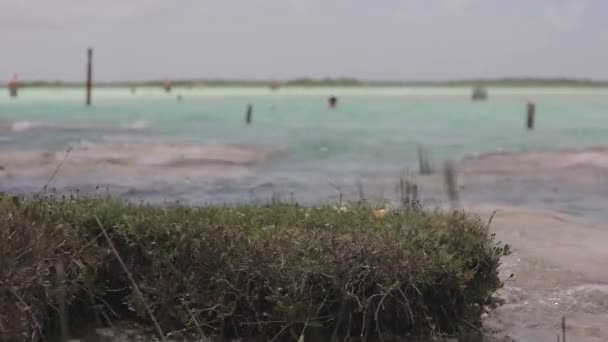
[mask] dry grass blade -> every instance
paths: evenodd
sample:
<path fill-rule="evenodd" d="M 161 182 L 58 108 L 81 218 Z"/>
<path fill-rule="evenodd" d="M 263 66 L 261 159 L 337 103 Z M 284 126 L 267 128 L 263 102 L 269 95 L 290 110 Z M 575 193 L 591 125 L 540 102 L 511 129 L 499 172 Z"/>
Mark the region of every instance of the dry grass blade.
<path fill-rule="evenodd" d="M 155 316 L 147 304 L 143 294 L 136 283 L 131 273 L 126 266 L 120 255 L 116 249 L 113 243 L 106 230 L 103 226 L 101 222 L 98 217 L 95 217 L 97 223 L 108 243 L 108 244 L 124 271 L 127 275 L 137 295 L 142 302 L 146 309 L 156 329 L 158 334 L 161 341 L 166 341 L 165 336 Z"/>
<path fill-rule="evenodd" d="M 42 326 L 34 315 L 32 317 L 33 320 L 40 337 L 44 342 L 44 335 L 42 330 Z M 12 289 L 8 291 L 19 300 L 18 301 L 24 305 L 24 307 L 29 307 L 28 303 L 17 293 L 13 290 Z M 32 334 L 32 341 L 35 341 L 35 334 Z"/>
<path fill-rule="evenodd" d="M 68 341 L 70 333 L 69 332 L 68 314 L 66 298 L 65 279 L 65 270 L 63 258 L 59 258 L 56 264 L 56 281 L 57 299 L 59 304 L 59 308 L 60 330 L 62 341 Z"/>
<path fill-rule="evenodd" d="M 418 153 L 419 171 L 421 175 L 428 175 L 433 173 L 430 161 L 429 154 L 427 150 L 420 146 L 418 148 Z"/>
<path fill-rule="evenodd" d="M 191 313 L 192 319 L 199 334 L 199 338 L 203 339 L 206 337 L 204 332 L 202 329 L 201 325 L 196 317 L 196 313 L 195 312 L 191 310 L 190 306 L 185 302 L 184 303 L 186 310 Z"/>
<path fill-rule="evenodd" d="M 71 151 L 71 148 L 68 148 L 65 153 L 63 158 L 57 166 L 51 175 L 50 175 L 45 184 L 39 191 L 36 195 L 39 196 L 44 192 L 57 175 L 60 170 L 67 159 Z"/>
<path fill-rule="evenodd" d="M 291 328 L 292 325 L 290 324 L 286 325 L 273 337 L 273 338 L 268 341 L 271 342 L 277 341 L 286 330 Z"/>

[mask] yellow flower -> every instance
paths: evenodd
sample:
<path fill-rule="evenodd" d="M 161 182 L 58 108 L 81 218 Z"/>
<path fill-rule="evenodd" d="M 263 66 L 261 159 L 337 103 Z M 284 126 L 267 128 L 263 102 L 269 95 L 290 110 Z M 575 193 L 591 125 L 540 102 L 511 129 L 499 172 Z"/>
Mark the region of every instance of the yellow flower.
<path fill-rule="evenodd" d="M 372 213 L 373 217 L 378 219 L 382 218 L 386 215 L 387 211 L 386 209 L 376 209 L 378 210 L 373 210 Z"/>

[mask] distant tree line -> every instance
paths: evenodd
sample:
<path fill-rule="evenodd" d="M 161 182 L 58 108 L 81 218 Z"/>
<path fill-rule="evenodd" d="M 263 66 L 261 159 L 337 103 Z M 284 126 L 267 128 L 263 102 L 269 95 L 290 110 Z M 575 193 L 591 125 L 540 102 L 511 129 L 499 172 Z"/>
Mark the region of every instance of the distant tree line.
<path fill-rule="evenodd" d="M 331 86 L 338 87 L 377 86 L 418 86 L 469 87 L 533 87 L 538 86 L 561 87 L 608 87 L 608 80 L 596 80 L 565 78 L 525 78 L 469 79 L 441 81 L 391 81 L 375 80 L 365 81 L 352 78 L 324 78 L 320 79 L 304 77 L 285 81 L 267 80 L 209 79 L 193 79 L 187 80 L 181 79 L 171 80 L 173 86 L 184 87 L 228 87 L 232 86 L 249 87 L 254 87 L 274 85 L 284 87 L 296 86 L 301 87 Z M 150 80 L 148 81 L 128 81 L 106 82 L 95 82 L 96 87 L 161 87 L 166 80 Z M 21 87 L 82 87 L 84 82 L 56 81 L 21 81 Z"/>

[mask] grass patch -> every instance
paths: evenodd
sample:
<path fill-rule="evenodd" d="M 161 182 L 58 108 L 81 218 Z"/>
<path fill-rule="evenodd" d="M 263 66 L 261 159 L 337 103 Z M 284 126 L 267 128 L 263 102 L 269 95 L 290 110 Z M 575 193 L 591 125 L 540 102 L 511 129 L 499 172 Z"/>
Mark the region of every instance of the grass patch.
<path fill-rule="evenodd" d="M 182 206 L 140 206 L 107 199 L 79 199 L 22 201 L 4 196 L 0 201 L 0 337 L 7 341 L 33 340 L 56 333 L 69 321 L 71 328 L 86 323 L 110 325 L 115 320 L 133 320 L 152 325 L 150 311 L 164 332 L 185 329 L 195 334 L 275 340 L 288 340 L 320 334 L 326 339 L 352 337 L 359 339 L 394 336 L 436 336 L 457 334 L 465 327 L 478 326 L 483 305 L 502 284 L 498 277 L 498 266 L 508 247 L 497 244 L 488 232 L 487 225 L 477 217 L 460 213 L 427 212 L 416 209 L 392 210 L 378 217 L 368 206 L 359 206 L 343 211 L 330 207 L 304 208 L 293 205 L 194 208 Z M 120 264 L 113 250 L 119 254 L 129 272 Z"/>

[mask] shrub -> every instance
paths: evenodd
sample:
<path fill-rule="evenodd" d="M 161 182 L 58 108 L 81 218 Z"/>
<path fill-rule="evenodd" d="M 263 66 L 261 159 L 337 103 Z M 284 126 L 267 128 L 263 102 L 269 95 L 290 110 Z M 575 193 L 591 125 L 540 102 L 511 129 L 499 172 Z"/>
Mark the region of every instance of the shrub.
<path fill-rule="evenodd" d="M 456 334 L 464 327 L 479 325 L 483 303 L 502 285 L 498 277 L 498 266 L 508 247 L 495 242 L 486 225 L 477 217 L 458 212 L 448 213 L 411 210 L 391 211 L 379 218 L 372 215 L 370 208 L 362 206 L 339 211 L 330 207 L 304 208 L 292 205 L 193 208 L 181 206 L 139 206 L 107 199 L 53 200 L 21 201 L 5 197 L 0 200 L 0 319 L 0 336 L 9 341 L 30 340 L 58 330 L 62 304 L 67 308 L 72 325 L 94 321 L 133 320 L 150 323 L 149 309 L 165 331 L 181 329 L 218 336 L 286 340 L 319 333 L 328 338 Z M 142 294 L 138 295 L 103 234 L 103 226 Z M 58 276 L 58 266 L 66 271 Z"/>

